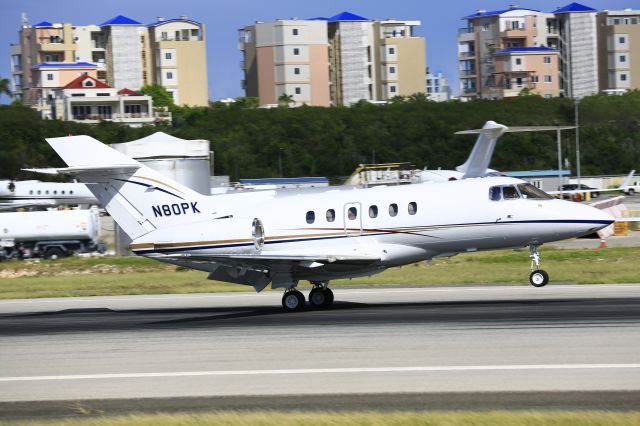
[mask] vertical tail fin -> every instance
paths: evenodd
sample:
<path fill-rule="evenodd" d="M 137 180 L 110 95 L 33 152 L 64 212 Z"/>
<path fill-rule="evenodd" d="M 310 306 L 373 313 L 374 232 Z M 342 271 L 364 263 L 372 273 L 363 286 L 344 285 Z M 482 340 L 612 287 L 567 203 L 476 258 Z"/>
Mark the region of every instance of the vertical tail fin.
<path fill-rule="evenodd" d="M 486 175 L 495 147 L 497 140 L 508 128 L 493 121 L 487 121 L 482 129 L 457 132 L 456 134 L 478 134 L 477 140 L 466 162 L 455 169 L 458 171 L 464 173 L 462 179 L 468 178 L 479 177 Z"/>
<path fill-rule="evenodd" d="M 73 174 L 90 189 L 102 205 L 129 237 L 135 239 L 158 228 L 175 225 L 194 220 L 194 215 L 203 214 L 205 196 L 194 191 L 166 177 L 89 136 L 69 136 L 71 137 L 50 138 L 46 140 L 69 167 L 60 171 Z"/>

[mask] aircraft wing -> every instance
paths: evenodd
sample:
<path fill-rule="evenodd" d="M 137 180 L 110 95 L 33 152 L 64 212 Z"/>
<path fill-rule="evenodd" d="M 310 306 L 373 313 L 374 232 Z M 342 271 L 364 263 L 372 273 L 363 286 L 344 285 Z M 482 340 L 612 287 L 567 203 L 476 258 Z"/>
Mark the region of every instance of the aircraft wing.
<path fill-rule="evenodd" d="M 230 266 L 242 265 L 256 268 L 257 269 L 269 269 L 272 265 L 277 263 L 284 264 L 296 264 L 299 266 L 310 268 L 331 264 L 367 265 L 377 262 L 381 260 L 380 256 L 374 255 L 326 255 L 322 254 L 316 255 L 301 255 L 292 253 L 278 252 L 278 254 L 194 254 L 184 253 L 150 256 L 159 260 L 178 260 L 203 263 L 217 263 L 226 264 Z"/>

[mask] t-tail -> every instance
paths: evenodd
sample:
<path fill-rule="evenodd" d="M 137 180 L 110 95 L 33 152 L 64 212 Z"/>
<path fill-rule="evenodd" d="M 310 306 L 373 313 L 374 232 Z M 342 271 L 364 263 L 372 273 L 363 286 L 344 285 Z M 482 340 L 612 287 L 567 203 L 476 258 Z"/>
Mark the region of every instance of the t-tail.
<path fill-rule="evenodd" d="M 457 132 L 456 134 L 478 134 L 477 140 L 466 162 L 455 169 L 464 174 L 462 179 L 486 176 L 488 168 L 498 139 L 508 128 L 493 121 L 487 121 L 482 129 L 469 130 Z"/>
<path fill-rule="evenodd" d="M 198 193 L 117 151 L 89 136 L 71 136 L 56 138 L 50 138 L 46 140 L 69 167 L 60 169 L 49 169 L 49 172 L 75 175 L 79 181 L 85 183 L 101 204 L 130 238 L 135 239 L 156 229 L 195 221 L 199 215 L 204 216 L 205 195 Z"/>

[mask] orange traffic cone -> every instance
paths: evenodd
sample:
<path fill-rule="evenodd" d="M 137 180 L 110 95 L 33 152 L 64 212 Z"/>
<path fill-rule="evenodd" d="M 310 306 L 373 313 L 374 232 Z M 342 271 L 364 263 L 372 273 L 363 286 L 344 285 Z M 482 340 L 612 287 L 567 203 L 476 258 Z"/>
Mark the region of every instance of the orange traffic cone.
<path fill-rule="evenodd" d="M 607 248 L 606 241 L 604 238 L 601 238 L 600 241 L 600 248 Z"/>

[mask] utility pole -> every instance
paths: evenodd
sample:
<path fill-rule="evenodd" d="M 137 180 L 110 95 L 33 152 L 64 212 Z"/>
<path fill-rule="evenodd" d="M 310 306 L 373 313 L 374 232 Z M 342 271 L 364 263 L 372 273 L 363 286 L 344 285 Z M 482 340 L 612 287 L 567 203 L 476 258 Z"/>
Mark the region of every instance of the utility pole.
<path fill-rule="evenodd" d="M 576 158 L 577 176 L 578 192 L 581 188 L 581 172 L 580 149 L 580 139 L 579 135 L 580 131 L 579 126 L 579 108 L 580 98 L 575 98 L 575 122 L 576 130 L 575 128 L 576 134 Z"/>

